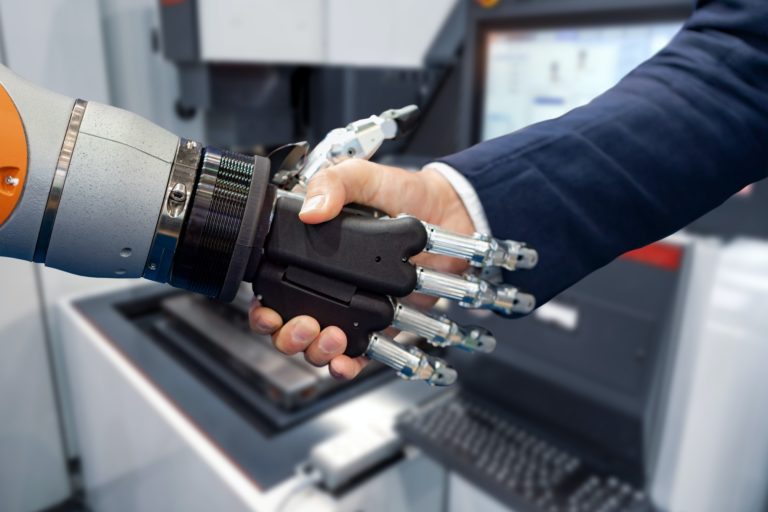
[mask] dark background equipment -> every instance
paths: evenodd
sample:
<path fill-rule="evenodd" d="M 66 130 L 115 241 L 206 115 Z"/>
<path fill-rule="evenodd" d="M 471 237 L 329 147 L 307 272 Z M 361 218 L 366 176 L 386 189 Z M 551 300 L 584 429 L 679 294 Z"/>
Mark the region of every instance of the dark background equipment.
<path fill-rule="evenodd" d="M 389 67 L 267 63 L 239 64 L 206 60 L 202 54 L 198 1 L 188 0 L 184 2 L 171 2 L 161 8 L 163 54 L 179 69 L 178 111 L 192 114 L 199 112 L 203 115 L 207 142 L 244 151 L 258 149 L 263 152 L 280 145 L 302 139 L 315 145 L 329 130 L 397 105 L 415 104 L 429 117 L 433 110 L 440 116 L 435 102 L 439 92 L 448 87 L 459 58 L 464 39 L 465 2 L 458 2 L 429 48 L 422 69 Z M 438 154 L 450 151 L 454 146 L 447 147 L 443 139 L 419 139 L 419 154 Z M 385 149 L 386 153 L 401 153 L 416 141 L 406 139 Z M 371 37 L 382 37 L 373 26 Z"/>
<path fill-rule="evenodd" d="M 512 323 L 497 317 L 478 318 L 471 313 L 449 312 L 466 323 L 480 323 L 498 334 L 498 346 L 493 356 L 452 354 L 449 359 L 462 376 L 460 398 L 458 404 L 429 405 L 403 419 L 402 432 L 433 456 L 506 503 L 524 502 L 534 510 L 568 510 L 567 504 L 584 500 L 584 510 L 599 510 L 625 488 L 627 505 L 650 507 L 645 497 L 640 498 L 652 472 L 659 436 L 660 399 L 658 392 L 664 368 L 669 364 L 670 337 L 679 290 L 685 271 L 685 254 L 681 248 L 660 243 L 615 262 L 584 280 L 529 317 Z M 444 424 L 442 430 L 433 431 L 423 425 Z M 636 510 L 618 505 L 608 510 Z"/>
<path fill-rule="evenodd" d="M 645 490 L 652 473 L 659 436 L 660 380 L 669 358 L 670 331 L 685 274 L 686 256 L 682 247 L 658 244 L 622 258 L 584 280 L 527 318 L 511 322 L 494 316 L 448 310 L 464 323 L 487 326 L 499 337 L 494 355 L 451 354 L 450 361 L 462 375 L 459 392 L 451 398 L 441 398 L 403 416 L 399 427 L 404 436 L 465 478 L 516 510 L 549 511 L 567 510 L 602 511 L 654 510 Z M 488 10 L 475 5 L 469 12 L 462 82 L 460 145 L 465 146 L 559 114 L 589 100 L 588 94 L 609 88 L 634 66 L 651 55 L 638 55 L 638 47 L 652 53 L 664 38 L 671 38 L 692 7 L 688 1 L 623 2 L 589 1 L 556 1 L 548 2 L 504 2 Z M 590 66 L 589 60 L 609 71 L 600 76 L 578 76 L 578 65 Z M 600 54 L 599 41 L 610 41 L 618 54 Z M 572 48 L 557 47 L 548 53 L 535 45 L 557 41 Z M 535 62 L 543 54 L 551 57 L 551 62 Z M 571 54 L 578 64 L 568 68 Z"/>

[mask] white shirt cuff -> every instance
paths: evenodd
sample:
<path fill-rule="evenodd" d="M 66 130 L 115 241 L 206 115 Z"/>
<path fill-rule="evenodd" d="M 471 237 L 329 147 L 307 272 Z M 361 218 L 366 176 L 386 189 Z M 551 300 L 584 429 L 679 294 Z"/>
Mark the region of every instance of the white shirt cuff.
<path fill-rule="evenodd" d="M 492 235 L 484 209 L 474 188 L 468 180 L 460 173 L 449 165 L 439 162 L 433 162 L 424 167 L 438 172 L 448 180 L 459 196 L 463 203 L 474 225 L 476 232 L 485 234 Z"/>

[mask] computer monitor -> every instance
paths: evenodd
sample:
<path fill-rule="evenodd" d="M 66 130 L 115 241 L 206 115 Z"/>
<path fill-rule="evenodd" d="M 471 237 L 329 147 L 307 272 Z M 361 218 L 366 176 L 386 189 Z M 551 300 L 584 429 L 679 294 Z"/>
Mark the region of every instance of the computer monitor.
<path fill-rule="evenodd" d="M 667 45 L 681 27 L 681 21 L 656 21 L 575 27 L 529 28 L 493 28 L 482 32 L 483 80 L 480 138 L 484 140 L 507 134 L 534 123 L 558 117 L 575 108 L 584 105 L 614 85 L 632 70 Z"/>
<path fill-rule="evenodd" d="M 502 0 L 495 2 L 468 2 L 466 39 L 462 74 L 458 137 L 459 145 L 465 147 L 489 138 L 516 130 L 535 122 L 563 114 L 570 109 L 585 103 L 611 87 L 630 71 L 664 46 L 675 34 L 692 11 L 693 3 L 689 0 L 534 0 L 523 1 Z"/>

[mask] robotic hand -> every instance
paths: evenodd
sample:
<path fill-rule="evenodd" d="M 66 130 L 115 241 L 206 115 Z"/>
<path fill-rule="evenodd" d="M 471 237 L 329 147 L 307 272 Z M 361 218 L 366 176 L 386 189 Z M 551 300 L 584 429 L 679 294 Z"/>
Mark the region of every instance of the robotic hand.
<path fill-rule="evenodd" d="M 233 299 L 241 282 L 250 282 L 264 304 L 289 319 L 302 313 L 315 317 L 321 326 L 338 325 L 348 337 L 347 356 L 365 355 L 395 369 L 403 378 L 423 380 L 435 385 L 451 384 L 457 377 L 452 369 L 416 348 L 403 346 L 380 332 L 390 326 L 425 337 L 432 344 L 490 352 L 496 342 L 485 329 L 460 327 L 447 318 L 428 315 L 396 301 L 414 291 L 455 300 L 464 307 L 489 309 L 504 314 L 531 312 L 535 298 L 507 285 L 491 283 L 478 276 L 482 269 L 503 268 L 510 270 L 532 268 L 538 259 L 535 251 L 517 242 L 496 240 L 481 234 L 467 236 L 451 233 L 408 216 L 389 218 L 365 208 L 350 206 L 331 222 L 310 226 L 298 220 L 303 198 L 297 191 L 320 170 L 348 158 L 370 158 L 386 139 L 393 139 L 414 125 L 418 112 L 414 107 L 390 111 L 333 131 L 310 154 L 305 143 L 286 146 L 266 158 L 241 155 L 208 147 L 176 136 L 131 113 L 103 105 L 63 97 L 35 87 L 0 66 L 0 120 L 5 132 L 0 142 L 0 255 L 33 261 L 76 274 L 97 277 L 142 277 L 227 301 Z M 411 265 L 410 258 L 424 251 L 464 259 L 478 272 L 457 276 Z"/>
<path fill-rule="evenodd" d="M 528 313 L 534 308 L 535 298 L 507 285 L 491 283 L 480 278 L 478 274 L 499 268 L 510 270 L 533 268 L 537 261 L 537 252 L 517 242 L 496 240 L 483 234 L 468 236 L 452 233 L 409 216 L 389 218 L 378 212 L 355 205 L 348 205 L 336 219 L 318 226 L 306 226 L 297 219 L 304 197 L 285 189 L 303 188 L 319 170 L 351 158 L 370 158 L 386 139 L 394 139 L 408 132 L 418 119 L 418 110 L 414 105 L 398 110 L 391 110 L 332 131 L 310 154 L 305 143 L 292 144 L 279 149 L 271 155 L 274 182 L 280 186 L 272 223 L 259 272 L 252 282 L 262 304 L 275 310 L 287 319 L 304 313 L 315 317 L 322 326 L 337 325 L 347 334 L 348 342 L 346 354 L 353 357 L 364 355 L 392 367 L 404 378 L 424 380 L 433 385 L 448 385 L 456 379 L 455 372 L 442 361 L 427 355 L 416 347 L 402 345 L 380 332 L 390 326 L 421 336 L 431 344 L 440 347 L 457 346 L 470 351 L 492 352 L 496 340 L 484 328 L 459 326 L 445 316 L 431 316 L 396 300 L 415 291 L 436 297 L 456 300 L 463 307 L 489 309 L 503 314 Z M 422 251 L 458 258 L 468 262 L 473 270 L 462 277 L 412 265 L 409 260 Z"/>

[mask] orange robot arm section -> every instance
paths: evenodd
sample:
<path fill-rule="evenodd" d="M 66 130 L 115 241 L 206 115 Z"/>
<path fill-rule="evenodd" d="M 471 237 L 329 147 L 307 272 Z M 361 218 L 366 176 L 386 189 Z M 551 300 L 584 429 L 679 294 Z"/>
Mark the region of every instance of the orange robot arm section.
<path fill-rule="evenodd" d="M 12 214 L 21 198 L 26 180 L 28 167 L 28 145 L 21 118 L 15 105 L 5 88 L 0 85 L 0 226 L 4 224 Z"/>

